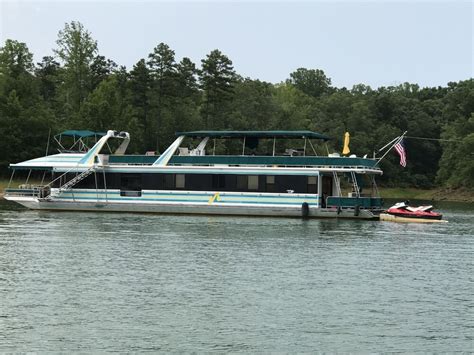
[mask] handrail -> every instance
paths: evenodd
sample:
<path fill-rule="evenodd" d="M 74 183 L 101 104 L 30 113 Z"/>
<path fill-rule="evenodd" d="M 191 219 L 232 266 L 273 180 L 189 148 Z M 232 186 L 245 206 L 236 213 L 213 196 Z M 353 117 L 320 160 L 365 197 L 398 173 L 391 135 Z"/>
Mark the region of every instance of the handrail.
<path fill-rule="evenodd" d="M 49 188 L 49 194 L 43 198 L 47 198 L 51 197 L 51 188 L 53 184 L 54 183 L 59 180 L 67 174 L 74 170 L 78 170 L 79 164 L 77 164 L 77 165 L 69 169 L 47 184 L 42 186 L 41 185 L 41 190 L 43 190 Z M 64 184 L 63 186 L 69 183 L 82 174 L 91 170 L 93 170 L 97 167 L 94 165 L 90 167 L 84 171 L 83 172 Z M 59 189 L 61 190 L 61 185 Z"/>

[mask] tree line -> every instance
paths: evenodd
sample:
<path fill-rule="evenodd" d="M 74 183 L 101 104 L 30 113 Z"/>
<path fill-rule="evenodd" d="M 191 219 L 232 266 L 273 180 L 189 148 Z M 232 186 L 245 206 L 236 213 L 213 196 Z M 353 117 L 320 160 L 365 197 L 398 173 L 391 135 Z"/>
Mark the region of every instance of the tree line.
<path fill-rule="evenodd" d="M 67 129 L 87 129 L 97 131 L 112 129 L 131 132 L 132 140 L 129 150 L 135 154 L 151 150 L 162 152 L 174 138 L 175 131 L 210 129 L 224 130 L 311 130 L 334 137 L 329 143 L 330 151 L 341 151 L 344 131 L 351 134 L 351 153 L 370 156 L 391 139 L 405 131 L 409 137 L 433 138 L 438 140 L 408 138 L 405 142 L 409 165 L 403 170 L 398 164 L 398 157 L 392 153 L 381 163 L 385 172 L 381 183 L 390 186 L 411 186 L 428 188 L 433 186 L 474 187 L 474 82 L 472 78 L 438 87 L 421 87 L 410 83 L 374 89 L 364 84 L 355 85 L 351 88 L 336 88 L 322 70 L 301 68 L 289 74 L 289 78 L 283 82 L 275 84 L 240 76 L 233 67 L 231 59 L 217 49 L 210 52 L 198 65 L 186 57 L 179 59 L 167 44 L 161 42 L 144 58 L 139 60 L 130 70 L 101 55 L 91 34 L 81 23 L 72 21 L 59 31 L 55 50 L 36 64 L 26 44 L 8 38 L 0 49 L 0 173 L 7 174 L 7 164 L 44 155 L 47 137 L 50 131 L 55 134 Z"/>

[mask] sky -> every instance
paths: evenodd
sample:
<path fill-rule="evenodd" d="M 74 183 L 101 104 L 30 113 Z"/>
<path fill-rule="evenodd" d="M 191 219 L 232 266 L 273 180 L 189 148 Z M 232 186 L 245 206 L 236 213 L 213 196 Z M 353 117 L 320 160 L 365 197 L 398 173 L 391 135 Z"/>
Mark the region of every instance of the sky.
<path fill-rule="evenodd" d="M 296 68 L 322 69 L 337 87 L 349 87 L 361 83 L 375 87 L 395 85 L 405 82 L 416 83 L 423 87 L 443 85 L 451 81 L 465 80 L 473 77 L 474 67 L 473 21 L 474 11 L 473 1 L 382 1 L 272 1 L 228 0 L 216 1 L 85 1 L 12 1 L 0 0 L 0 41 L 14 39 L 27 44 L 37 62 L 44 56 L 52 55 L 58 33 L 67 21 L 80 21 L 92 34 L 93 38 L 98 40 L 99 53 L 130 69 L 140 58 L 146 58 L 157 44 L 164 42 L 175 51 L 177 62 L 184 56 L 199 64 L 211 50 L 218 49 L 232 60 L 236 72 L 242 76 L 277 83 L 284 81 Z"/>

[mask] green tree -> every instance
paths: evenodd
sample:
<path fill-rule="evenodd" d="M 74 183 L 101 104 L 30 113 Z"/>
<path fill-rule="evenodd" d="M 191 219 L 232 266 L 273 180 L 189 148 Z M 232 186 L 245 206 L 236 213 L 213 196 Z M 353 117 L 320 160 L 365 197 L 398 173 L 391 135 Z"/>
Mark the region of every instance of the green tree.
<path fill-rule="evenodd" d="M 394 153 L 388 155 L 381 164 L 385 172 L 381 182 L 387 185 L 429 187 L 435 182 L 440 185 L 473 188 L 474 170 L 471 150 L 474 143 L 474 79 L 449 83 L 443 87 L 421 88 L 416 84 L 410 83 L 373 89 L 363 84 L 354 85 L 351 89 L 332 87 L 330 78 L 321 70 L 300 68 L 290 74 L 288 80 L 276 85 L 238 76 L 232 65 L 232 61 L 218 50 L 211 51 L 202 61 L 200 71 L 188 57 L 176 62 L 174 51 L 164 43 L 158 44 L 146 60 L 139 60 L 129 72 L 98 53 L 97 43 L 80 22 L 70 22 L 59 32 L 55 57 L 47 56 L 35 67 L 32 54 L 25 43 L 8 39 L 0 49 L 0 128 L 3 136 L 0 142 L 0 171 L 9 162 L 28 159 L 43 154 L 49 129 L 79 128 L 127 130 L 133 135 L 130 151 L 163 150 L 172 139 L 175 131 L 210 128 L 219 129 L 308 129 L 324 133 L 334 138 L 328 144 L 329 151 L 341 152 L 344 131 L 351 132 L 351 154 L 371 156 L 373 152 L 404 131 L 411 137 L 406 140 L 408 167 L 400 169 L 398 156 Z M 442 143 L 413 137 L 442 138 Z M 328 154 L 324 146 L 317 154 Z M 230 144 L 220 150 L 229 150 Z"/>
<path fill-rule="evenodd" d="M 323 70 L 318 69 L 314 70 L 315 69 L 298 68 L 296 71 L 290 74 L 290 79 L 288 79 L 288 83 L 293 85 L 300 90 L 306 94 L 318 98 L 324 94 L 331 93 L 331 79 L 326 76 Z"/>
<path fill-rule="evenodd" d="M 37 98 L 37 86 L 33 74 L 34 67 L 32 59 L 33 57 L 26 44 L 13 40 L 7 39 L 4 46 L 0 48 L 0 76 L 3 78 L 2 83 L 2 87 L 4 91 L 4 95 L 7 97 L 10 91 L 15 90 L 23 106 L 24 105 L 33 105 Z"/>
<path fill-rule="evenodd" d="M 241 130 L 263 130 L 272 128 L 272 119 L 278 114 L 278 106 L 274 98 L 275 90 L 272 84 L 247 78 L 245 80 L 235 83 L 234 96 L 231 106 L 232 110 L 230 117 L 230 128 Z"/>
<path fill-rule="evenodd" d="M 73 21 L 70 23 L 66 23 L 64 29 L 59 31 L 57 41 L 56 41 L 58 48 L 54 50 L 55 53 L 64 65 L 63 78 L 63 84 L 61 87 L 63 99 L 65 106 L 65 114 L 73 117 L 79 112 L 82 105 L 92 88 L 92 66 L 98 50 L 97 43 L 92 37 L 91 33 L 85 29 L 80 22 Z"/>
<path fill-rule="evenodd" d="M 134 110 L 134 115 L 143 132 L 143 138 L 142 136 L 143 143 L 141 147 L 143 151 L 153 150 L 155 146 L 153 135 L 149 118 L 150 103 L 149 102 L 151 82 L 151 74 L 149 69 L 146 64 L 145 60 L 141 59 L 135 64 L 130 72 L 129 84 L 131 93 L 131 103 Z"/>
<path fill-rule="evenodd" d="M 49 56 L 45 56 L 42 60 L 38 65 L 35 71 L 35 75 L 39 82 L 39 87 L 40 93 L 44 100 L 48 102 L 54 106 L 54 104 L 57 100 L 57 91 L 61 81 L 61 68 L 59 62 L 55 61 L 53 57 Z"/>
<path fill-rule="evenodd" d="M 91 90 L 95 89 L 100 83 L 108 77 L 115 71 L 116 71 L 118 66 L 113 60 L 107 59 L 104 56 L 98 55 L 94 57 L 94 58 L 90 66 L 91 76 Z"/>
<path fill-rule="evenodd" d="M 202 68 L 200 71 L 200 82 L 204 97 L 203 98 L 202 108 L 201 112 L 204 119 L 204 126 L 207 128 L 227 128 L 229 124 L 228 120 L 229 104 L 233 98 L 234 86 L 237 80 L 237 76 L 232 65 L 232 61 L 217 49 L 210 52 L 202 61 Z"/>
<path fill-rule="evenodd" d="M 98 131 L 105 131 L 109 129 L 134 131 L 130 133 L 137 133 L 137 123 L 133 116 L 133 111 L 129 100 L 130 98 L 128 90 L 124 85 L 123 78 L 119 72 L 103 80 L 93 92 L 89 96 L 84 103 L 81 110 L 81 115 L 83 118 L 83 124 L 93 130 Z"/>
<path fill-rule="evenodd" d="M 195 96 L 198 91 L 197 76 L 198 70 L 197 72 L 196 65 L 189 58 L 185 57 L 176 65 L 177 71 L 177 79 L 179 87 L 178 91 L 181 97 Z"/>
<path fill-rule="evenodd" d="M 37 79 L 33 75 L 34 67 L 32 60 L 32 55 L 26 44 L 11 40 L 7 40 L 4 46 L 0 48 L 0 125 L 1 129 L 0 150 L 0 170 L 5 171 L 8 163 L 28 159 L 40 155 L 44 152 L 45 143 L 48 135 L 48 131 L 52 125 L 54 116 L 47 108 L 39 92 Z"/>
<path fill-rule="evenodd" d="M 199 106 L 201 98 L 197 82 L 197 72 L 196 65 L 189 58 L 185 57 L 177 64 L 176 85 L 177 85 L 176 92 L 177 96 L 175 105 L 174 106 L 174 126 L 172 127 L 175 131 L 194 130 L 199 129 L 201 126 L 199 111 Z"/>
<path fill-rule="evenodd" d="M 445 106 L 442 113 L 444 124 L 441 137 L 447 141 L 442 141 L 443 152 L 439 163 L 438 182 L 451 187 L 463 187 L 474 188 L 474 156 L 473 152 L 474 142 L 474 80 L 472 79 L 455 83 L 448 83 L 449 90 L 445 98 Z"/>
<path fill-rule="evenodd" d="M 9 76 L 16 79 L 20 75 L 26 73 L 31 73 L 34 67 L 33 62 L 33 55 L 28 49 L 27 45 L 24 43 L 9 39 L 7 39 L 3 47 L 0 48 L 0 67 L 2 75 Z"/>
<path fill-rule="evenodd" d="M 169 123 L 173 120 L 172 115 L 173 96 L 176 96 L 176 80 L 177 66 L 175 62 L 175 53 L 167 44 L 161 43 L 149 54 L 148 66 L 151 74 L 151 87 L 149 100 L 151 108 L 151 114 L 155 119 L 155 126 L 153 130 L 156 138 L 156 150 L 160 151 L 165 145 Z"/>

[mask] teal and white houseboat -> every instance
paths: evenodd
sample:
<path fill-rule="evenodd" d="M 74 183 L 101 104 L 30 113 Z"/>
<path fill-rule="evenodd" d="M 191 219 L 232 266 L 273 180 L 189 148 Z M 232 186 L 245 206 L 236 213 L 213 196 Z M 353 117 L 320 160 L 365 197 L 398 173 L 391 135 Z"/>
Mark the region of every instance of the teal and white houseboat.
<path fill-rule="evenodd" d="M 30 172 L 40 170 L 43 175 L 42 183 L 34 185 L 27 183 L 6 189 L 5 198 L 32 209 L 86 211 L 149 212 L 155 213 L 266 216 L 352 218 L 373 219 L 378 217 L 382 209 L 382 201 L 379 197 L 374 177 L 382 174 L 377 160 L 352 156 L 342 157 L 335 154 L 317 155 L 312 142 L 316 140 L 325 143 L 329 138 L 319 133 L 308 131 L 208 131 L 178 132 L 176 140 L 160 155 L 127 155 L 126 150 L 131 138 L 127 132 L 108 131 L 88 150 L 62 152 L 10 165 L 14 172 L 25 169 L 30 177 Z M 232 139 L 234 144 L 243 142 L 238 155 L 215 155 L 215 142 L 222 139 Z M 304 141 L 304 147 L 298 150 L 286 149 L 284 153 L 279 155 L 276 148 L 276 141 L 282 139 L 293 142 L 296 138 Z M 255 153 L 259 142 L 264 140 L 270 151 L 267 155 Z M 185 139 L 189 142 L 199 143 L 192 149 L 182 146 Z M 113 154 L 103 152 L 118 140 Z"/>

